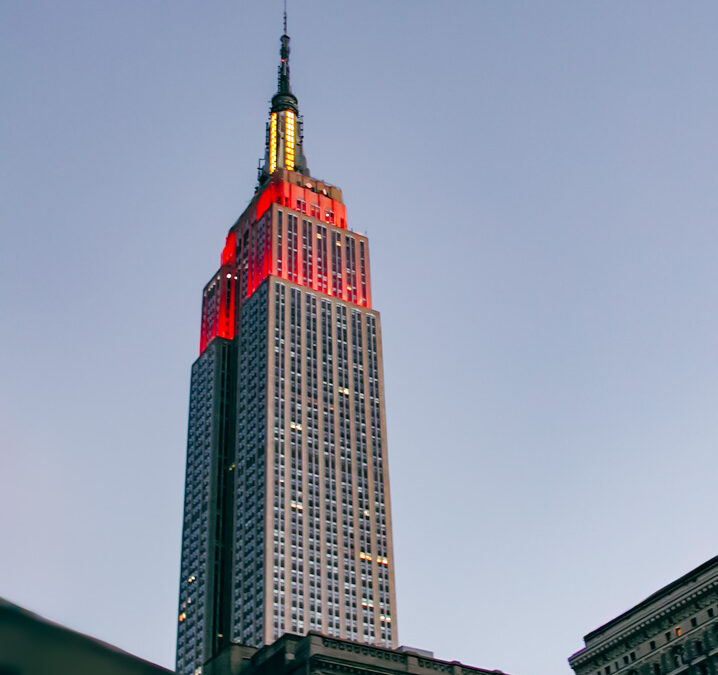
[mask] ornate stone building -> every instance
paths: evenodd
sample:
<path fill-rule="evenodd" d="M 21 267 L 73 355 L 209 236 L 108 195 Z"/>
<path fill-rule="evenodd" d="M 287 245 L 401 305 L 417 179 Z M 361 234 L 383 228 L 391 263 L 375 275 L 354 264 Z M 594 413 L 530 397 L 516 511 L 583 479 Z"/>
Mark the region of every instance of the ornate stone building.
<path fill-rule="evenodd" d="M 569 658 L 569 664 L 577 675 L 718 675 L 718 555 L 658 591 L 634 607 L 583 637 L 586 646 Z"/>
<path fill-rule="evenodd" d="M 483 669 L 464 665 L 456 661 L 448 662 L 433 658 L 430 652 L 404 647 L 393 649 L 364 644 L 352 641 L 328 637 L 315 632 L 310 632 L 305 636 L 286 634 L 272 644 L 259 649 L 235 644 L 231 645 L 206 664 L 203 671 L 204 675 L 289 675 L 293 673 L 304 675 L 503 675 L 502 671 Z"/>

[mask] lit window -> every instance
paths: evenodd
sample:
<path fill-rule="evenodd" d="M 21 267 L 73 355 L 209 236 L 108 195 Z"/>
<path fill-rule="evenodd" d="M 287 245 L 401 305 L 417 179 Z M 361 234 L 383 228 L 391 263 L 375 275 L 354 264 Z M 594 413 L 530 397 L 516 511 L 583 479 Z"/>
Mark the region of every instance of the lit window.
<path fill-rule="evenodd" d="M 270 136 L 269 169 L 270 174 L 276 170 L 277 166 L 277 114 L 272 112 L 270 119 Z"/>
<path fill-rule="evenodd" d="M 287 110 L 285 113 L 285 166 L 287 169 L 294 170 L 295 166 L 295 114 L 291 111 Z"/>

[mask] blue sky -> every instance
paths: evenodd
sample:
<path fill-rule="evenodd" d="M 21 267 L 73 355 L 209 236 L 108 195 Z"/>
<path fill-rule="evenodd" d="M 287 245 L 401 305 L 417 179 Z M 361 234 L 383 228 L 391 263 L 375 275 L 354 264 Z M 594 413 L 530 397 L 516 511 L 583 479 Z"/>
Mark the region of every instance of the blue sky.
<path fill-rule="evenodd" d="M 718 6 L 712 2 L 361 2 L 289 0 L 293 87 L 305 119 L 305 150 L 313 175 L 343 187 L 350 227 L 370 236 L 374 305 L 382 312 L 400 642 L 436 651 L 437 657 L 527 675 L 570 673 L 565 658 L 581 647 L 583 635 L 716 553 L 718 441 L 718 90 Z M 201 288 L 216 268 L 226 232 L 252 196 L 278 60 L 281 2 L 10 2 L 0 2 L 0 276 L 0 313 L 5 347 L 0 356 L 0 596 L 164 665 L 173 664 L 189 370 L 198 348 Z"/>

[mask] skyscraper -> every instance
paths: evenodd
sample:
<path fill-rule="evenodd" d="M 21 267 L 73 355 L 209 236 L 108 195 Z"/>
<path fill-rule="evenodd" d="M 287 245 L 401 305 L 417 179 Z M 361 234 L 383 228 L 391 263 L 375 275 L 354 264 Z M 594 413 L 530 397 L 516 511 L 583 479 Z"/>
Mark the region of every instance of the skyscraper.
<path fill-rule="evenodd" d="M 285 633 L 320 633 L 391 647 L 396 646 L 396 612 L 379 313 L 372 309 L 368 240 L 349 229 L 341 189 L 311 177 L 303 153 L 302 125 L 297 100 L 290 88 L 289 47 L 285 18 L 277 91 L 272 100 L 266 135 L 266 150 L 254 197 L 228 233 L 219 269 L 204 287 L 199 358 L 192 365 L 179 603 L 177 673 L 200 673 L 204 663 L 230 640 L 254 646 L 270 643 Z"/>

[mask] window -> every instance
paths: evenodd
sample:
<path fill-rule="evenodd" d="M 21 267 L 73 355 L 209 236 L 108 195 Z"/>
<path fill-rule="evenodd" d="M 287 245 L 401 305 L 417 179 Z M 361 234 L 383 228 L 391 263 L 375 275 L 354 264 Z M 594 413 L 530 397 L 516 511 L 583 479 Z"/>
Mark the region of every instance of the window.
<path fill-rule="evenodd" d="M 696 627 L 697 625 L 697 620 L 694 616 L 692 619 L 691 617 L 691 625 L 692 627 Z"/>
<path fill-rule="evenodd" d="M 655 640 L 651 640 L 650 643 L 650 648 L 651 650 L 655 650 L 656 648 L 656 644 Z"/>

